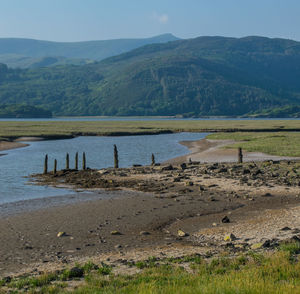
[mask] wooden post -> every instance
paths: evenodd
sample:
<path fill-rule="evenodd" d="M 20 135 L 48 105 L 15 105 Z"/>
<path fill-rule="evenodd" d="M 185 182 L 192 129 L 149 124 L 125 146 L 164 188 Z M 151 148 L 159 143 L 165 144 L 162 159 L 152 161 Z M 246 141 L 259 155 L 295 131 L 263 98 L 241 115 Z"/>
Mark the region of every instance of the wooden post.
<path fill-rule="evenodd" d="M 57 161 L 55 158 L 54 162 L 54 166 L 53 173 L 56 174 L 57 170 Z"/>
<path fill-rule="evenodd" d="M 66 170 L 69 170 L 69 153 L 67 153 L 66 156 Z"/>
<path fill-rule="evenodd" d="M 75 170 L 78 170 L 78 152 L 76 152 L 75 159 Z"/>
<path fill-rule="evenodd" d="M 118 152 L 117 147 L 118 146 L 114 145 L 114 168 L 118 168 L 119 167 Z"/>
<path fill-rule="evenodd" d="M 86 170 L 86 156 L 84 151 L 83 153 L 82 167 L 83 170 Z"/>
<path fill-rule="evenodd" d="M 48 156 L 46 153 L 44 161 L 44 174 L 47 174 L 48 172 Z"/>
<path fill-rule="evenodd" d="M 239 147 L 238 150 L 238 163 L 243 163 L 243 157 L 242 148 Z"/>
<path fill-rule="evenodd" d="M 152 164 L 153 165 L 155 165 L 155 157 L 153 153 L 152 154 L 151 158 Z"/>

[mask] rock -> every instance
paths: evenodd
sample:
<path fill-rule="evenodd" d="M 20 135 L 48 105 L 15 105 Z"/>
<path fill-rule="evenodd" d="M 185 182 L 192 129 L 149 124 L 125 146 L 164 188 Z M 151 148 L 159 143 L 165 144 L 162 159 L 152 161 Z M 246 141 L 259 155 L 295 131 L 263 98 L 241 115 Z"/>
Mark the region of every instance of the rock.
<path fill-rule="evenodd" d="M 84 273 L 84 270 L 82 268 L 76 267 L 74 267 L 70 269 L 70 273 L 69 274 L 70 278 L 79 278 L 83 277 Z"/>
<path fill-rule="evenodd" d="M 5 276 L 7 277 L 4 277 L 2 281 L 5 283 L 10 283 L 12 279 L 10 276 Z"/>
<path fill-rule="evenodd" d="M 195 184 L 191 181 L 188 181 L 184 184 L 187 186 L 193 186 Z"/>
<path fill-rule="evenodd" d="M 150 235 L 150 232 L 144 231 L 142 231 L 138 234 L 143 235 Z"/>
<path fill-rule="evenodd" d="M 122 235 L 121 232 L 117 231 L 118 230 L 113 230 L 112 232 L 111 230 L 111 235 Z"/>
<path fill-rule="evenodd" d="M 254 250 L 259 249 L 263 247 L 263 243 L 255 243 L 250 246 L 250 248 Z"/>
<path fill-rule="evenodd" d="M 204 187 L 200 185 L 199 188 L 200 191 L 205 191 L 205 188 Z"/>
<path fill-rule="evenodd" d="M 218 200 L 212 196 L 211 197 L 210 196 L 208 200 L 213 202 Z"/>
<path fill-rule="evenodd" d="M 182 163 L 180 166 L 181 169 L 184 170 L 188 167 L 187 166 L 186 163 Z"/>
<path fill-rule="evenodd" d="M 189 236 L 189 234 L 180 229 L 177 231 L 177 235 L 180 237 L 184 237 Z"/>
<path fill-rule="evenodd" d="M 223 222 L 221 223 L 230 223 L 230 218 L 229 220 L 228 216 L 224 216 L 226 217 L 223 217 L 221 221 Z"/>
<path fill-rule="evenodd" d="M 218 224 L 214 222 L 213 224 L 212 222 L 212 226 L 216 227 L 217 225 L 218 227 Z"/>
<path fill-rule="evenodd" d="M 62 231 L 61 231 L 62 232 L 58 232 L 57 237 L 63 237 L 68 235 L 64 232 Z"/>
<path fill-rule="evenodd" d="M 240 249 L 244 249 L 245 246 L 242 244 L 236 244 L 235 243 L 234 248 Z"/>
<path fill-rule="evenodd" d="M 296 235 L 295 235 L 291 237 L 291 241 L 293 241 L 300 242 L 300 238 Z"/>
<path fill-rule="evenodd" d="M 272 197 L 272 194 L 270 193 L 265 193 L 265 194 L 261 196 L 265 197 Z"/>
<path fill-rule="evenodd" d="M 226 235 L 224 238 L 224 241 L 228 242 L 235 241 L 237 239 L 235 235 L 231 233 L 230 235 Z"/>
<path fill-rule="evenodd" d="M 122 245 L 118 244 L 114 246 L 116 249 L 122 248 Z"/>
<path fill-rule="evenodd" d="M 288 231 L 292 229 L 288 227 L 284 227 L 280 230 L 283 231 Z"/>
<path fill-rule="evenodd" d="M 172 165 L 167 165 L 169 166 L 165 166 L 161 168 L 161 171 L 166 171 L 173 170 L 174 169 Z"/>

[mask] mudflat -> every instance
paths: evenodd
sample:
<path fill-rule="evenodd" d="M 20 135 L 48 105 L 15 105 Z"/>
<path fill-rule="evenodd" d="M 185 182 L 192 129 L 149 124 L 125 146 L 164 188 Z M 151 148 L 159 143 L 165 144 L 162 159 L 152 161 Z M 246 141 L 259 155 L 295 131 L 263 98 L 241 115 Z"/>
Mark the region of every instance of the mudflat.
<path fill-rule="evenodd" d="M 44 175 L 35 175 L 36 184 L 73 187 L 77 191 L 90 191 L 90 197 L 83 193 L 74 195 L 75 202 L 55 203 L 49 207 L 50 199 L 38 200 L 41 205 L 33 206 L 33 200 L 11 205 L 11 210 L 1 209 L 0 220 L 1 239 L 0 258 L 0 276 L 49 270 L 70 266 L 78 261 L 101 260 L 118 262 L 125 259 L 142 259 L 154 255 L 174 256 L 212 251 L 219 252 L 230 244 L 232 250 L 248 250 L 255 246 L 268 244 L 272 247 L 279 240 L 300 238 L 300 161 L 287 160 L 270 160 L 242 163 L 217 163 L 185 162 L 189 157 L 184 157 L 161 165 L 145 166 L 120 169 L 84 170 L 64 170 Z M 203 141 L 194 148 L 200 148 L 198 154 L 215 147 L 213 142 Z M 223 237 L 234 233 L 235 238 L 228 243 Z"/>

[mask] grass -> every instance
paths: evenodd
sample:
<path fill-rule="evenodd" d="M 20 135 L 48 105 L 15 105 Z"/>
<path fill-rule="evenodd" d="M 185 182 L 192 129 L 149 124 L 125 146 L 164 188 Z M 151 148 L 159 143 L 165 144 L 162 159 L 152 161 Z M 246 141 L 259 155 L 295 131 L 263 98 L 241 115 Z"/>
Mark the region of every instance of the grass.
<path fill-rule="evenodd" d="M 256 130 L 260 131 L 283 130 L 300 130 L 300 120 L 272 120 L 268 121 L 252 120 L 245 120 L 239 121 L 235 120 L 195 121 L 166 120 L 164 121 L 96 121 L 92 122 L 72 121 L 46 121 L 40 122 L 16 121 L 10 122 L 4 121 L 0 122 L 0 137 L 9 138 L 13 138 L 25 136 L 35 136 L 54 137 L 67 136 L 90 135 L 123 135 L 146 134 L 152 134 L 164 132 L 182 132 L 180 131 L 197 132 L 228 131 L 239 131 Z"/>
<path fill-rule="evenodd" d="M 300 156 L 300 132 L 278 132 L 274 133 L 268 132 L 236 132 L 234 133 L 215 133 L 208 136 L 209 139 L 225 139 L 238 141 L 239 142 L 227 146 L 224 148 L 236 148 L 241 147 L 245 150 L 251 152 L 261 152 L 273 155 L 282 156 Z"/>
<path fill-rule="evenodd" d="M 239 141 L 238 143 L 227 146 L 226 148 L 236 148 L 241 147 L 247 151 L 261 152 L 273 155 L 286 156 L 300 156 L 300 124 L 300 120 L 272 120 L 268 121 L 252 120 L 232 121 L 228 120 L 204 121 L 185 121 L 176 120 L 172 121 L 100 121 L 88 122 L 76 121 L 72 122 L 68 121 L 28 122 L 17 121 L 9 122 L 4 121 L 0 122 L 0 138 L 6 140 L 26 136 L 53 138 L 73 137 L 82 135 L 99 136 L 157 134 L 167 132 L 216 132 L 211 134 L 207 138 L 214 139 L 229 139 Z M 299 132 L 288 132 L 292 130 L 298 130 Z"/>
<path fill-rule="evenodd" d="M 114 275 L 109 266 L 103 264 L 98 267 L 90 262 L 80 268 L 86 269 L 84 280 L 71 292 L 76 294 L 99 293 L 140 293 L 144 294 L 157 293 L 204 293 L 208 294 L 217 293 L 246 293 L 250 294 L 263 293 L 281 294 L 300 293 L 300 264 L 298 260 L 299 248 L 299 242 L 282 244 L 279 250 L 274 253 L 261 254 L 254 252 L 249 252 L 234 258 L 224 256 L 206 261 L 197 255 L 179 258 L 159 260 L 152 257 L 144 262 L 145 267 L 138 273 L 133 275 Z M 11 281 L 6 287 L 15 293 L 26 286 L 28 293 L 67 293 L 68 282 L 61 283 L 61 274 L 50 274 L 32 278 L 26 278 Z M 102 273 L 99 268 L 110 268 L 109 272 Z"/>

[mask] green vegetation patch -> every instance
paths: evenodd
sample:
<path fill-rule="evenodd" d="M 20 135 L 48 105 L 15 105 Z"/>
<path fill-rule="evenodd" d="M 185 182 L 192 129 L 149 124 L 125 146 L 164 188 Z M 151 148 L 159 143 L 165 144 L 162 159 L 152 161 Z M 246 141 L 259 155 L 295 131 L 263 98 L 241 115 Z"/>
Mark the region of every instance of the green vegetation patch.
<path fill-rule="evenodd" d="M 77 266 L 77 271 L 82 268 L 84 272 L 82 279 L 64 274 L 72 272 L 72 269 L 53 274 L 46 274 L 36 277 L 26 277 L 17 279 L 1 284 L 0 293 L 6 289 L 16 293 L 25 289 L 30 293 L 68 293 L 72 288 L 72 293 L 150 293 L 222 293 L 253 293 L 276 294 L 300 293 L 300 264 L 298 260 L 299 248 L 299 242 L 283 244 L 277 252 L 261 254 L 252 251 L 233 258 L 229 256 L 215 258 L 207 260 L 203 260 L 197 255 L 171 259 L 167 258 L 161 260 L 151 257 L 145 261 L 146 266 L 137 273 L 131 275 L 113 274 L 110 266 L 103 264 L 99 267 L 90 262 L 81 267 Z M 99 271 L 100 268 L 110 268 L 108 272 Z M 72 280 L 76 280 L 76 284 L 67 282 Z M 59 281 L 64 279 L 64 283 Z"/>
<path fill-rule="evenodd" d="M 236 148 L 240 147 L 247 151 L 252 152 L 261 152 L 272 155 L 285 156 L 300 157 L 300 132 L 278 132 L 274 133 L 268 132 L 236 132 L 234 133 L 218 133 L 212 134 L 207 137 L 208 139 L 227 140 L 234 140 L 239 142 L 226 146 L 225 148 Z"/>
<path fill-rule="evenodd" d="M 238 121 L 236 120 L 205 120 L 201 121 L 173 120 L 162 120 L 160 121 L 46 121 L 38 121 L 32 122 L 26 121 L 0 122 L 0 137 L 13 138 L 25 136 L 49 137 L 91 135 L 91 136 L 114 135 L 127 135 L 150 134 L 157 134 L 167 132 L 230 132 L 229 134 L 218 135 L 231 139 L 237 138 L 241 134 L 232 134 L 231 132 L 244 131 L 276 131 L 281 130 L 285 131 L 292 130 L 300 130 L 300 120 L 273 120 L 275 121 L 249 120 Z M 249 136 L 246 138 L 251 138 L 251 134 L 243 134 Z"/>

